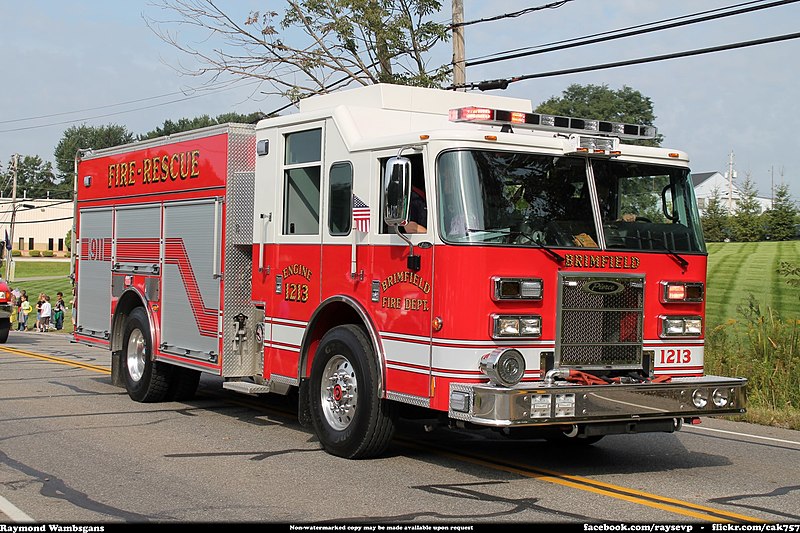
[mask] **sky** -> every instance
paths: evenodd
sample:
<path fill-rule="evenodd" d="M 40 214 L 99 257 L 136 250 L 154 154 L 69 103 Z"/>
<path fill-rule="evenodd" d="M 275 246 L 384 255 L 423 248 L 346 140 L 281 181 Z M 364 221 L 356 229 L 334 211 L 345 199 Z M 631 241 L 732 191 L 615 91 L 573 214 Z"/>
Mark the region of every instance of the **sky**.
<path fill-rule="evenodd" d="M 0 0 L 0 169 L 5 170 L 12 154 L 37 155 L 55 164 L 53 152 L 65 129 L 72 125 L 122 124 L 134 134 L 148 132 L 167 120 L 229 112 L 273 111 L 288 103 L 253 86 L 213 91 L 195 91 L 205 80 L 179 74 L 177 66 L 197 67 L 193 60 L 161 40 L 145 23 L 143 16 L 162 17 L 159 5 L 137 0 L 109 1 Z M 800 166 L 796 120 L 800 119 L 800 67 L 800 38 L 782 42 L 686 58 L 512 83 L 506 90 L 491 93 L 530 99 L 534 106 L 552 96 L 558 96 L 570 83 L 606 85 L 615 90 L 627 85 L 653 100 L 658 130 L 665 136 L 664 146 L 689 152 L 693 172 L 727 171 L 731 152 L 740 183 L 749 172 L 762 197 L 769 197 L 772 184 L 787 183 L 794 200 L 800 199 Z M 800 19 L 800 1 L 781 6 L 674 29 L 555 52 L 467 68 L 467 81 L 475 82 L 667 54 L 795 33 Z M 746 0 L 573 0 L 558 8 L 465 27 L 466 60 L 518 48 L 535 46 L 737 4 Z M 464 0 L 465 20 L 469 21 L 547 4 L 554 0 Z M 219 4 L 234 20 L 243 21 L 252 9 L 283 9 L 281 0 L 232 0 Z M 451 60 L 453 46 L 448 42 L 437 45 L 430 59 L 431 67 Z M 442 11 L 433 20 L 449 21 L 451 0 L 442 0 Z"/>

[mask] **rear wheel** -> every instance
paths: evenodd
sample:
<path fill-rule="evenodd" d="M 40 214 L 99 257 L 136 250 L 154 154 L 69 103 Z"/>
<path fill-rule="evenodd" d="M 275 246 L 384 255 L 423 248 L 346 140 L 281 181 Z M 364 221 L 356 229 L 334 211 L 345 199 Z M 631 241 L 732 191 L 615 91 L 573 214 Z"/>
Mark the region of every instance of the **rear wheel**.
<path fill-rule="evenodd" d="M 372 346 L 363 330 L 355 325 L 343 325 L 332 329 L 322 338 L 313 363 L 309 388 L 309 397 L 311 417 L 315 431 L 324 449 L 331 454 L 347 458 L 364 458 L 376 456 L 385 451 L 394 433 L 395 405 L 378 397 L 379 370 Z"/>
<path fill-rule="evenodd" d="M 149 324 L 145 311 L 140 307 L 133 310 L 126 321 L 123 338 L 123 353 L 122 358 L 124 378 L 127 392 L 133 400 L 141 402 L 157 402 L 163 400 L 167 395 L 174 368 L 169 365 L 152 360 L 152 341 Z"/>
<path fill-rule="evenodd" d="M 0 343 L 6 343 L 9 333 L 11 326 L 11 319 L 7 317 L 0 319 Z"/>

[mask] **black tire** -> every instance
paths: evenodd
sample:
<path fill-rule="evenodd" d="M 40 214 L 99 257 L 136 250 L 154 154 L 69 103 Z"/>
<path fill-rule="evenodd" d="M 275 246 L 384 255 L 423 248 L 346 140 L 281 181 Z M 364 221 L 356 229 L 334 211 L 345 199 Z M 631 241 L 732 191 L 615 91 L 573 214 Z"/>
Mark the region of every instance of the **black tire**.
<path fill-rule="evenodd" d="M 140 307 L 133 310 L 126 321 L 124 329 L 122 351 L 122 365 L 125 384 L 127 392 L 132 399 L 139 402 L 158 402 L 164 400 L 168 392 L 174 368 L 170 365 L 152 360 L 152 339 L 148 319 L 144 309 Z"/>
<path fill-rule="evenodd" d="M 9 333 L 11 326 L 11 322 L 10 318 L 6 317 L 7 318 L 0 318 L 0 343 L 6 343 L 7 339 L 8 339 Z"/>
<path fill-rule="evenodd" d="M 309 394 L 310 409 L 313 427 L 324 449 L 333 455 L 353 459 L 374 457 L 385 451 L 394 433 L 395 407 L 392 402 L 381 399 L 378 394 L 379 371 L 374 351 L 363 329 L 353 325 L 342 325 L 334 328 L 324 335 L 316 352 L 311 371 Z"/>
<path fill-rule="evenodd" d="M 186 368 L 174 367 L 169 387 L 165 400 L 170 401 L 185 401 L 193 399 L 197 390 L 201 376 L 201 372 L 197 370 Z"/>

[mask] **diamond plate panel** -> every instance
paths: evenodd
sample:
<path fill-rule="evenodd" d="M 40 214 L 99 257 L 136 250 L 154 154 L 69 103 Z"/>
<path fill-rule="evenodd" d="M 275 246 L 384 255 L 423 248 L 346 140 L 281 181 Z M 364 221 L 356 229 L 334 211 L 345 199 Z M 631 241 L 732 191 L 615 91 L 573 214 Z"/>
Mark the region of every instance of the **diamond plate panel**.
<path fill-rule="evenodd" d="M 223 344 L 222 348 L 223 360 L 222 373 L 224 377 L 263 375 L 263 344 L 256 339 L 256 327 L 263 317 L 263 312 L 255 308 L 251 302 L 251 286 L 253 231 L 253 205 L 255 178 L 255 125 L 230 124 L 228 139 L 228 174 L 226 183 L 225 258 L 222 272 L 225 290 L 222 322 Z M 246 316 L 244 338 L 238 338 L 234 326 L 234 317 L 239 315 Z"/>

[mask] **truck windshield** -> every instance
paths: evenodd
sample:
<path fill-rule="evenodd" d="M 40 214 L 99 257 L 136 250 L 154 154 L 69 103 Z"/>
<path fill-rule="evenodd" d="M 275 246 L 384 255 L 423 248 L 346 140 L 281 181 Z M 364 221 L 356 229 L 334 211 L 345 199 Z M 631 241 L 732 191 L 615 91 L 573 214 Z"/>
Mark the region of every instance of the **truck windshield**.
<path fill-rule="evenodd" d="M 441 153 L 437 162 L 438 221 L 440 234 L 446 242 L 458 244 L 488 244 L 574 248 L 599 248 L 602 241 L 596 227 L 585 158 L 482 150 L 458 150 Z M 602 229 L 607 248 L 672 252 L 703 252 L 704 248 L 693 193 L 688 180 L 688 170 L 662 166 L 625 163 L 606 160 L 590 160 L 597 187 L 598 209 L 603 223 Z"/>
<path fill-rule="evenodd" d="M 593 160 L 592 165 L 598 196 L 598 200 L 606 247 L 610 249 L 647 250 L 674 252 L 704 252 L 705 248 L 693 191 L 689 181 L 689 169 L 655 165 L 607 160 Z"/>

